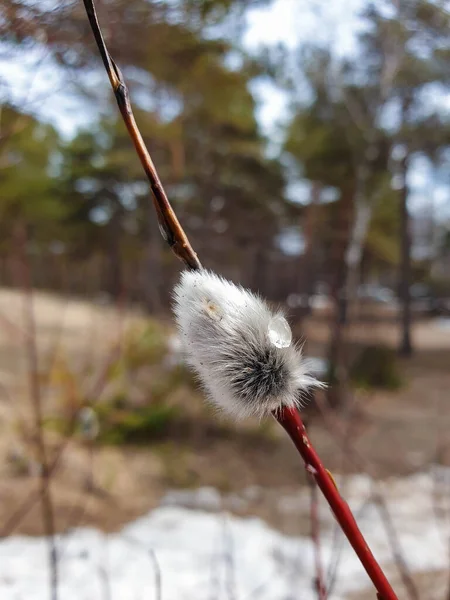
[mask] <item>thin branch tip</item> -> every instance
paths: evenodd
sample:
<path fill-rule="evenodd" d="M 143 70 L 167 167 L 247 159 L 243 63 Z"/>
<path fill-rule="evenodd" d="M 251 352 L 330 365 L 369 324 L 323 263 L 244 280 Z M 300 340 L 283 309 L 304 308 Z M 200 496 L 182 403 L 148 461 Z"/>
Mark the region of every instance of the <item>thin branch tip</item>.
<path fill-rule="evenodd" d="M 93 0 L 83 0 L 88 19 L 121 114 L 142 165 L 149 181 L 150 186 L 161 232 L 164 239 L 177 257 L 182 260 L 188 269 L 197 270 L 201 268 L 201 264 L 175 214 L 160 180 L 156 169 L 135 120 L 132 109 L 128 89 L 121 71 L 111 56 L 106 46 L 100 27 Z"/>

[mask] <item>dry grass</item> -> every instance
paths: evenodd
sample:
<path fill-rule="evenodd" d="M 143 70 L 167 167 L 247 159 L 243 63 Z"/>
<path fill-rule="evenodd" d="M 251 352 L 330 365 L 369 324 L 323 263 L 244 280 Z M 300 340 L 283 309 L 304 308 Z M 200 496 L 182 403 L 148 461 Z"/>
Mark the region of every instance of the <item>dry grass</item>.
<path fill-rule="evenodd" d="M 305 480 L 295 452 L 281 430 L 275 424 L 247 424 L 238 428 L 204 409 L 200 395 L 182 387 L 172 401 L 181 403 L 192 417 L 167 440 L 136 448 L 101 447 L 95 450 L 93 462 L 88 449 L 75 439 L 69 443 L 53 479 L 52 490 L 55 503 L 57 529 L 63 530 L 78 524 L 94 524 L 110 531 L 155 506 L 168 488 L 211 485 L 230 493 L 255 485 L 272 490 L 248 503 L 244 512 L 256 514 L 286 531 L 285 517 L 274 508 L 279 495 L 294 489 Z M 432 462 L 436 457 L 437 442 L 450 429 L 450 409 L 443 403 L 450 385 L 450 334 L 428 322 L 419 322 L 414 329 L 417 355 L 402 367 L 408 386 L 395 394 L 379 393 L 357 397 L 358 412 L 352 423 L 352 436 L 357 449 L 379 477 L 408 473 Z M 144 316 L 135 311 L 122 311 L 114 307 L 35 292 L 34 303 L 40 364 L 43 382 L 52 362 L 63 359 L 83 378 L 82 384 L 90 387 L 129 325 L 142 322 Z M 29 401 L 27 396 L 24 354 L 23 306 L 21 294 L 10 290 L 0 290 L 0 524 L 4 524 L 37 486 L 36 476 L 28 473 L 29 464 L 23 465 L 20 460 L 23 442 L 20 425 L 29 419 Z M 326 464 L 333 470 L 351 472 L 358 469 L 343 459 L 339 441 L 330 437 L 321 419 L 314 418 L 310 425 L 311 435 Z M 355 345 L 377 341 L 395 345 L 397 339 L 397 329 L 390 323 L 379 325 L 367 324 L 353 328 L 352 335 Z M 328 328 L 324 320 L 315 318 L 307 326 L 309 354 L 322 355 L 328 338 Z M 36 534 L 43 531 L 35 507 L 15 524 L 14 531 Z M 47 411 L 53 411 L 55 398 L 44 384 L 44 404 Z M 62 439 L 55 432 L 46 431 L 47 444 L 56 449 Z M 450 465 L 450 449 L 442 447 L 440 461 Z M 299 521 L 293 534 L 307 530 L 307 523 Z M 94 469 L 94 491 L 85 488 Z"/>

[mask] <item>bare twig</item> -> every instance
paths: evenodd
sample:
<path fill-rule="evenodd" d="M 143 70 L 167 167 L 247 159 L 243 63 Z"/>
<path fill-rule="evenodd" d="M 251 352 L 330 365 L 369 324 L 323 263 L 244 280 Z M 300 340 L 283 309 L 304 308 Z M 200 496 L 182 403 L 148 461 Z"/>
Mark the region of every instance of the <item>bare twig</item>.
<path fill-rule="evenodd" d="M 150 548 L 149 551 L 149 555 L 153 564 L 155 579 L 156 600 L 162 600 L 162 580 L 161 569 L 154 550 Z"/>
<path fill-rule="evenodd" d="M 395 526 L 387 504 L 385 498 L 377 488 L 376 482 L 372 482 L 371 500 L 375 505 L 378 510 L 381 520 L 385 529 L 395 562 L 403 584 L 411 600 L 420 600 L 419 592 L 404 556 Z M 357 468 L 366 473 L 373 478 L 374 476 L 372 468 L 360 454 L 357 449 L 349 444 L 349 437 L 348 432 L 341 424 L 336 414 L 321 398 L 317 397 L 316 400 L 324 420 L 325 425 L 328 430 L 342 448 L 346 456 Z"/>
<path fill-rule="evenodd" d="M 148 553 L 152 563 L 154 572 L 155 594 L 156 600 L 162 600 L 162 577 L 161 568 L 155 552 L 153 548 L 149 548 L 142 542 L 134 538 L 130 537 L 126 535 L 122 535 L 122 540 L 123 539 L 132 545 L 139 548 Z"/>
<path fill-rule="evenodd" d="M 314 555 L 315 571 L 314 586 L 317 592 L 317 596 L 318 600 L 327 600 L 327 593 L 325 584 L 321 553 L 320 538 L 320 529 L 319 506 L 318 488 L 313 480 L 311 480 L 310 491 L 310 510 L 311 532 L 311 540 L 313 545 Z"/>
<path fill-rule="evenodd" d="M 385 498 L 378 492 L 373 493 L 373 499 L 377 507 L 384 525 L 397 567 L 399 571 L 402 581 L 407 591 L 409 597 L 413 600 L 420 600 L 419 592 L 415 584 L 404 557 L 398 536 L 389 510 Z"/>
<path fill-rule="evenodd" d="M 352 393 L 351 398 L 351 404 L 346 402 L 345 411 L 340 411 L 338 415 L 345 414 L 345 427 L 341 430 L 346 432 L 339 438 L 339 444 L 341 452 L 341 459 L 339 472 L 344 473 L 348 462 L 351 455 L 350 450 L 350 440 L 356 441 L 355 438 L 360 435 L 355 426 L 355 414 L 357 410 L 356 396 Z M 328 594 L 331 596 L 337 577 L 343 549 L 343 542 L 342 538 L 339 534 L 341 530 L 337 522 L 334 528 L 332 550 L 330 555 L 332 559 L 329 565 L 326 582 Z M 327 404 L 326 395 L 316 394 L 315 400 L 321 411 L 322 404 Z M 340 424 L 336 413 L 327 405 L 326 417 L 333 416 L 333 422 Z M 348 479 L 340 477 L 341 490 L 344 495 L 347 490 Z M 333 427 L 327 427 L 328 421 L 324 426 L 335 436 Z M 363 513 L 360 511 L 356 513 L 358 517 Z"/>
<path fill-rule="evenodd" d="M 235 566 L 233 542 L 232 532 L 225 513 L 223 516 L 223 526 L 224 560 L 226 573 L 225 582 L 228 600 L 237 600 L 235 576 Z"/>
<path fill-rule="evenodd" d="M 40 495 L 39 490 L 28 496 L 3 525 L 0 530 L 0 538 L 6 537 L 12 533 L 31 510 L 39 499 Z M 75 431 L 79 413 L 82 407 L 79 407 L 71 416 L 68 428 L 68 434 L 64 439 L 56 450 L 51 461 L 48 463 L 48 477 L 51 478 L 58 467 L 64 453 L 70 442 Z M 96 398 L 101 392 L 106 382 L 107 371 L 116 358 L 120 354 L 121 344 L 116 344 L 113 348 L 104 366 L 99 375 L 95 380 L 91 388 L 87 393 L 86 397 L 91 398 Z"/>
<path fill-rule="evenodd" d="M 106 535 L 105 539 L 104 550 L 104 555 L 102 563 L 98 567 L 100 578 L 103 584 L 103 600 L 112 600 L 112 591 L 111 586 L 109 569 L 108 552 L 108 538 Z"/>
<path fill-rule="evenodd" d="M 131 107 L 128 90 L 121 72 L 107 50 L 99 25 L 94 5 L 92 0 L 83 0 L 88 18 L 102 59 L 117 101 L 122 117 L 127 128 L 150 184 L 153 195 L 153 199 L 158 218 L 161 234 L 178 258 L 182 260 L 189 269 L 201 269 L 201 264 L 177 218 L 170 204 L 155 167 L 138 128 Z"/>
<path fill-rule="evenodd" d="M 36 329 L 33 308 L 32 285 L 26 253 L 26 231 L 25 226 L 21 221 L 16 228 L 15 235 L 19 252 L 18 271 L 24 293 L 24 307 L 27 335 L 25 339 L 27 361 L 28 363 L 29 390 L 34 422 L 34 432 L 37 455 L 40 468 L 39 475 L 42 516 L 45 529 L 48 538 L 51 598 L 57 600 L 58 592 L 58 560 L 55 539 L 55 531 L 53 507 L 50 486 L 51 479 L 43 431 L 43 415 L 38 366 L 38 359 L 36 343 Z"/>
<path fill-rule="evenodd" d="M 40 491 L 36 491 L 25 498 L 23 502 L 14 512 L 4 524 L 0 530 L 0 539 L 8 536 L 16 529 L 19 524 L 31 510 L 39 499 L 40 495 Z M 70 441 L 71 437 L 69 434 L 60 445 L 53 457 L 52 461 L 48 463 L 47 476 L 50 478 L 56 470 L 64 453 Z M 70 429 L 72 431 L 76 422 L 76 418 L 73 418 Z"/>

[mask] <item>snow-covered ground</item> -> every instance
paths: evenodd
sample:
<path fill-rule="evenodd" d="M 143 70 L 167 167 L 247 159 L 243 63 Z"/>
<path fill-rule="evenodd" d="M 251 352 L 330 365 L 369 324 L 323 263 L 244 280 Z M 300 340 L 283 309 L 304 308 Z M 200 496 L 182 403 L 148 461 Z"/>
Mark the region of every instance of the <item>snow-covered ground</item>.
<path fill-rule="evenodd" d="M 440 317 L 435 319 L 434 320 L 434 325 L 440 328 L 445 329 L 450 329 L 450 317 Z"/>
<path fill-rule="evenodd" d="M 309 538 L 289 538 L 272 529 L 259 519 L 235 517 L 219 509 L 227 502 L 214 490 L 205 488 L 194 492 L 172 493 L 167 496 L 162 506 L 127 526 L 120 533 L 107 535 L 93 529 L 78 529 L 57 538 L 60 600 L 157 600 L 248 600 L 252 599 L 279 600 L 314 600 L 316 596 L 312 589 L 313 569 L 312 547 Z M 448 470 L 435 470 L 433 474 L 420 474 L 404 479 L 396 479 L 383 483 L 382 490 L 389 506 L 408 565 L 413 572 L 447 568 L 448 532 L 447 526 L 450 476 Z M 5 600 L 49 599 L 49 574 L 47 560 L 47 543 L 46 539 L 17 536 L 0 541 L 0 599 Z M 340 483 L 377 558 L 393 572 L 391 547 L 377 508 L 368 502 L 373 483 L 365 476 L 353 476 Z M 332 598 L 344 598 L 346 592 L 366 588 L 369 582 L 358 562 L 344 541 L 339 538 L 336 549 L 333 520 L 324 504 L 320 508 L 323 529 L 321 541 L 325 570 L 340 556 L 338 577 Z M 309 493 L 306 489 L 280 498 L 280 510 L 295 518 L 307 511 Z M 242 495 L 241 502 L 259 490 L 253 488 Z"/>

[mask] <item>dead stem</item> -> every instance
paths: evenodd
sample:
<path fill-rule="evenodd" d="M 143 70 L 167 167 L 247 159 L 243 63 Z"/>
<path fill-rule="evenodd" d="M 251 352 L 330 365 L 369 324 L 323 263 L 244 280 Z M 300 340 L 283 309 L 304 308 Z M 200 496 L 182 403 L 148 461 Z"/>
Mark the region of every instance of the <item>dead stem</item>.
<path fill-rule="evenodd" d="M 310 479 L 310 510 L 311 532 L 311 540 L 313 545 L 315 569 L 314 586 L 317 593 L 318 600 L 327 600 L 327 591 L 325 585 L 321 552 L 320 535 L 320 526 L 319 505 L 318 488 L 312 476 Z"/>
<path fill-rule="evenodd" d="M 48 541 L 50 577 L 51 600 L 57 600 L 58 592 L 58 563 L 55 534 L 54 514 L 50 488 L 51 478 L 43 430 L 43 417 L 42 402 L 40 390 L 36 341 L 36 329 L 33 308 L 33 301 L 31 280 L 26 252 L 26 244 L 27 240 L 25 225 L 21 222 L 17 224 L 15 233 L 18 249 L 18 268 L 17 272 L 24 294 L 24 313 L 27 335 L 25 339 L 27 361 L 28 365 L 29 391 L 34 422 L 34 433 L 37 456 L 39 467 L 39 488 L 44 526 Z"/>
<path fill-rule="evenodd" d="M 128 90 L 121 72 L 110 55 L 106 47 L 99 25 L 94 5 L 92 0 L 83 0 L 87 15 L 101 56 L 120 110 L 123 120 L 127 128 L 150 184 L 153 195 L 153 201 L 157 214 L 160 230 L 163 237 L 177 257 L 181 259 L 190 270 L 201 269 L 201 264 L 177 218 L 160 180 L 155 167 L 138 128 L 132 110 Z"/>
<path fill-rule="evenodd" d="M 392 552 L 395 563 L 408 596 L 412 600 L 420 600 L 419 592 L 404 556 L 396 529 L 386 501 L 383 495 L 379 490 L 374 478 L 373 470 L 364 458 L 360 454 L 356 448 L 351 444 L 352 438 L 350 431 L 343 427 L 335 411 L 327 404 L 327 400 L 323 399 L 318 396 L 316 402 L 323 418 L 325 426 L 330 433 L 341 447 L 343 452 L 348 460 L 355 466 L 362 471 L 368 474 L 372 479 L 372 488 L 371 499 L 378 511 L 385 530 Z"/>

